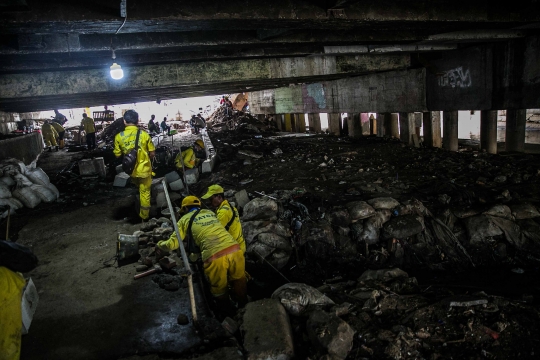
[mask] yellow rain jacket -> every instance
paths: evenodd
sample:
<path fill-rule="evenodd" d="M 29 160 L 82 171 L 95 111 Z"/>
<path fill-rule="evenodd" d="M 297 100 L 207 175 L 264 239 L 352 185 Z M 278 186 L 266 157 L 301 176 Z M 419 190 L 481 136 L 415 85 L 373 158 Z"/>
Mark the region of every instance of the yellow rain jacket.
<path fill-rule="evenodd" d="M 181 159 L 183 159 L 184 165 L 186 168 L 190 169 L 198 165 L 199 159 L 197 159 L 194 151 L 191 147 L 187 149 L 178 154 L 175 160 L 176 168 L 180 170 L 182 170 L 182 166 Z"/>
<path fill-rule="evenodd" d="M 192 232 L 195 243 L 200 249 L 203 262 L 219 252 L 232 246 L 237 245 L 236 241 L 232 237 L 224 228 L 214 213 L 210 210 L 202 209 L 197 215 L 192 224 Z M 174 232 L 168 240 L 159 241 L 157 245 L 160 249 L 168 251 L 174 250 L 179 248 L 178 240 Z M 179 233 L 182 239 L 186 239 L 186 232 L 191 218 L 196 210 L 183 215 L 178 222 Z"/>
<path fill-rule="evenodd" d="M 50 124 L 49 123 L 45 123 L 42 127 L 42 135 L 46 146 L 57 146 L 56 138 L 60 137 L 59 136 L 59 135 L 55 128 Z"/>
<path fill-rule="evenodd" d="M 92 118 L 88 117 L 84 118 L 83 118 L 81 122 L 81 126 L 83 126 L 86 133 L 87 134 L 93 133 L 95 132 L 95 128 L 94 121 Z"/>
<path fill-rule="evenodd" d="M 216 212 L 217 213 L 217 217 L 223 226 L 226 227 L 228 223 L 229 223 L 233 216 L 233 210 L 236 215 L 229 228 L 228 231 L 239 245 L 244 254 L 246 250 L 246 246 L 239 215 L 237 209 L 231 206 L 227 200 L 224 200 L 220 205 Z"/>
<path fill-rule="evenodd" d="M 20 356 L 22 323 L 22 316 L 21 303 L 23 290 L 26 283 L 22 275 L 0 266 L 0 360 L 18 360 Z"/>
<path fill-rule="evenodd" d="M 53 121 L 51 124 L 54 129 L 59 133 L 65 131 L 64 127 L 58 123 Z"/>
<path fill-rule="evenodd" d="M 138 161 L 131 177 L 140 178 L 146 178 L 152 176 L 152 168 L 151 161 L 149 157 L 149 152 L 155 151 L 155 147 L 149 135 L 145 131 L 141 130 L 139 137 Z M 119 157 L 127 153 L 135 148 L 135 143 L 138 127 L 134 125 L 127 125 L 125 130 L 115 136 L 114 147 L 114 156 Z"/>

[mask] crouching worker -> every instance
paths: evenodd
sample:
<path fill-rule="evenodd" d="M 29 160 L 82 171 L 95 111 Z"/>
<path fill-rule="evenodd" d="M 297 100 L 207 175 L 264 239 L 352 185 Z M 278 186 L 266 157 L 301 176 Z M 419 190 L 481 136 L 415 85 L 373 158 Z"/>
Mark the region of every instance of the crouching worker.
<path fill-rule="evenodd" d="M 136 139 L 138 138 L 137 159 L 133 172 L 130 174 L 132 182 L 139 188 L 140 200 L 140 210 L 139 215 L 143 221 L 149 218 L 151 196 L 152 172 L 152 167 L 151 160 L 155 155 L 155 147 L 149 134 L 145 131 L 139 130 L 137 126 L 139 119 L 138 113 L 133 110 L 127 110 L 123 116 L 126 129 L 115 136 L 114 147 L 114 155 L 118 158 L 128 153 L 135 148 Z"/>
<path fill-rule="evenodd" d="M 227 308 L 229 301 L 228 287 L 230 283 L 233 292 L 241 308 L 247 303 L 247 289 L 245 273 L 245 259 L 239 245 L 221 224 L 217 217 L 211 210 L 201 209 L 201 200 L 194 196 L 188 196 L 183 199 L 181 210 L 182 216 L 178 222 L 179 234 L 187 242 L 189 236 L 199 248 L 205 276 L 210 286 L 210 292 L 223 308 Z M 169 239 L 158 242 L 157 247 L 164 251 L 171 251 L 179 248 L 178 240 L 174 232 Z"/>
<path fill-rule="evenodd" d="M 246 251 L 246 246 L 243 234 L 242 227 L 237 209 L 230 204 L 228 200 L 225 199 L 224 190 L 221 186 L 216 184 L 209 186 L 207 193 L 200 197 L 205 200 L 209 198 L 212 207 L 216 208 L 216 214 L 221 223 L 232 236 L 239 245 L 244 254 Z"/>
<path fill-rule="evenodd" d="M 186 169 L 191 169 L 199 165 L 202 159 L 206 159 L 206 155 L 204 151 L 204 141 L 198 138 L 192 146 L 182 151 L 177 155 L 175 159 L 175 163 L 177 170 L 182 171 L 182 160 Z"/>

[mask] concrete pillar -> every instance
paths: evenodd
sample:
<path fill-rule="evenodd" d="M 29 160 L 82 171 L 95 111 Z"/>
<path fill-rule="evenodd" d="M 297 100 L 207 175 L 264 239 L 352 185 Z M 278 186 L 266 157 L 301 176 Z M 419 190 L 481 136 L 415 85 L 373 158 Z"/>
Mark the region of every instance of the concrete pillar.
<path fill-rule="evenodd" d="M 316 113 L 310 113 L 312 114 L 308 114 L 308 119 L 310 130 L 316 133 L 320 133 L 322 132 L 321 125 L 320 114 Z"/>
<path fill-rule="evenodd" d="M 377 128 L 377 132 L 376 130 L 377 137 L 383 137 L 385 134 L 385 118 L 386 118 L 384 113 L 377 113 L 377 118 L 376 122 Z"/>
<path fill-rule="evenodd" d="M 349 113 L 347 114 L 348 136 L 353 138 L 357 138 L 362 136 L 362 130 L 360 120 L 360 114 L 358 113 Z"/>
<path fill-rule="evenodd" d="M 279 131 L 283 131 L 284 127 L 284 116 L 281 114 L 276 114 L 274 118 L 276 121 L 276 125 Z"/>
<path fill-rule="evenodd" d="M 454 151 L 458 151 L 458 111 L 443 111 L 443 148 L 447 150 Z"/>
<path fill-rule="evenodd" d="M 300 114 L 296 114 L 296 132 L 301 133 L 305 133 L 306 131 L 306 123 L 305 114 L 301 113 Z"/>
<path fill-rule="evenodd" d="M 385 135 L 397 138 L 399 139 L 399 125 L 398 114 L 396 113 L 385 113 Z"/>
<path fill-rule="evenodd" d="M 292 114 L 284 114 L 284 119 L 285 131 L 288 132 L 292 132 Z"/>
<path fill-rule="evenodd" d="M 414 134 L 414 117 L 415 117 L 414 113 L 406 113 L 400 112 L 399 115 L 400 137 L 401 141 L 409 145 L 413 145 L 412 135 Z"/>
<path fill-rule="evenodd" d="M 526 109 L 508 109 L 506 112 L 506 151 L 520 152 L 524 152 L 525 142 L 526 120 Z"/>
<path fill-rule="evenodd" d="M 361 131 L 363 136 L 367 136 L 370 135 L 370 123 L 369 114 L 367 113 L 361 113 L 360 115 Z"/>
<path fill-rule="evenodd" d="M 423 115 L 422 113 L 414 113 L 415 119 L 414 118 L 415 126 L 415 132 L 418 138 L 419 140 L 421 136 L 422 119 Z"/>
<path fill-rule="evenodd" d="M 373 114 L 371 114 L 369 119 L 370 131 L 370 135 L 377 135 L 377 120 Z"/>
<path fill-rule="evenodd" d="M 488 153 L 493 154 L 497 154 L 497 110 L 483 110 L 481 111 L 480 128 L 480 139 L 481 149 L 485 149 Z"/>
<path fill-rule="evenodd" d="M 337 136 L 341 135 L 340 134 L 340 127 L 341 117 L 339 113 L 328 113 L 328 126 L 329 132 Z"/>
<path fill-rule="evenodd" d="M 442 147 L 441 126 L 440 111 L 436 111 L 432 112 L 424 112 L 423 114 L 424 142 L 427 147 L 431 147 L 440 148 Z"/>

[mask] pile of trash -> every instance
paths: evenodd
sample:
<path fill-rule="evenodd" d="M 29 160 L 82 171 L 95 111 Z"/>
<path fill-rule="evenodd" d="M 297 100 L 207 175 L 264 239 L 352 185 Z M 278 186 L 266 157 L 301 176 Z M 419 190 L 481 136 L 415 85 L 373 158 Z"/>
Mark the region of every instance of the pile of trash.
<path fill-rule="evenodd" d="M 532 331 L 528 326 L 532 321 L 539 323 L 538 312 L 533 305 L 525 301 L 490 295 L 484 292 L 457 295 L 444 288 L 430 289 L 419 285 L 417 279 L 398 268 L 386 268 L 377 270 L 367 270 L 357 280 L 331 279 L 317 289 L 302 283 L 288 283 L 275 290 L 271 297 L 280 302 L 289 315 L 291 329 L 284 328 L 283 332 L 292 332 L 296 358 L 346 359 L 349 355 L 353 358 L 381 358 L 396 359 L 431 358 L 508 358 L 517 356 L 533 359 L 536 347 L 532 340 L 538 336 L 538 329 Z M 240 323 L 244 320 L 237 315 L 237 319 Z"/>
<path fill-rule="evenodd" d="M 257 117 L 255 117 L 248 113 L 237 111 L 222 105 L 213 112 L 208 118 L 206 122 L 207 128 L 215 132 L 219 132 L 228 130 L 245 133 L 257 133 L 276 130 L 271 128 L 264 122 L 259 121 Z"/>
<path fill-rule="evenodd" d="M 13 158 L 5 159 L 0 162 L 0 218 L 6 218 L 9 213 L 13 214 L 18 210 L 24 207 L 30 208 L 34 208 L 42 202 L 49 203 L 56 201 L 59 196 L 59 192 L 55 185 L 51 183 L 48 177 L 42 169 L 36 166 L 36 161 L 27 166 L 22 162 Z"/>

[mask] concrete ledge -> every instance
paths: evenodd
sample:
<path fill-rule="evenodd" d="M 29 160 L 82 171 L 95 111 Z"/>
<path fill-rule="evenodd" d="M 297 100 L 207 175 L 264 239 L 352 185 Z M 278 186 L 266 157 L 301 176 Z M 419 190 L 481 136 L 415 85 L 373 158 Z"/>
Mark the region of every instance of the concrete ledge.
<path fill-rule="evenodd" d="M 43 150 L 43 142 L 41 134 L 41 133 L 35 132 L 25 135 L 21 135 L 17 137 L 0 141 L 0 159 L 11 158 L 15 158 L 23 162 L 27 165 L 34 161 Z"/>

